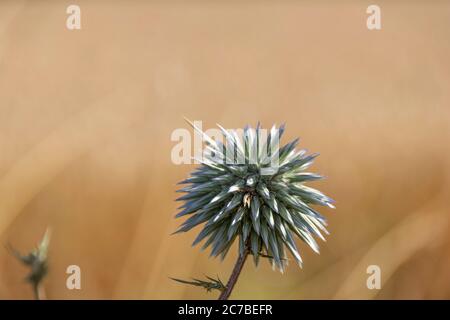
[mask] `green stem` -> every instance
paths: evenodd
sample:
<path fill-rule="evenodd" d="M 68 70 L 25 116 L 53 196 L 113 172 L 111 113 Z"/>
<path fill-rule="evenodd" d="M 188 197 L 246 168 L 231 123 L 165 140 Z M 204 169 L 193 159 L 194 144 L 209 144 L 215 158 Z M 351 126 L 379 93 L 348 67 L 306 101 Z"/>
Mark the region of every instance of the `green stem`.
<path fill-rule="evenodd" d="M 36 283 L 34 283 L 32 284 L 33 292 L 35 300 L 41 300 L 39 289 L 39 285 Z"/>
<path fill-rule="evenodd" d="M 33 293 L 35 300 L 44 300 L 46 299 L 45 294 L 44 288 L 40 284 L 36 283 L 32 283 Z"/>

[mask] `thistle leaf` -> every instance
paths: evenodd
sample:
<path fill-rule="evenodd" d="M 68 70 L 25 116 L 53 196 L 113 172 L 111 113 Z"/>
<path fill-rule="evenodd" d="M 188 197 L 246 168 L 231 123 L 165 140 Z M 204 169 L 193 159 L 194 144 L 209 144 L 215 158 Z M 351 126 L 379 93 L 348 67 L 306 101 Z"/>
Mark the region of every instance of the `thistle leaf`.
<path fill-rule="evenodd" d="M 206 281 L 198 279 L 193 278 L 191 281 L 187 280 L 179 279 L 170 277 L 170 279 L 183 284 L 186 284 L 199 287 L 203 287 L 207 292 L 211 292 L 213 290 L 217 290 L 221 292 L 225 290 L 226 288 L 225 286 L 219 278 L 216 279 L 206 276 L 206 278 L 211 281 Z"/>

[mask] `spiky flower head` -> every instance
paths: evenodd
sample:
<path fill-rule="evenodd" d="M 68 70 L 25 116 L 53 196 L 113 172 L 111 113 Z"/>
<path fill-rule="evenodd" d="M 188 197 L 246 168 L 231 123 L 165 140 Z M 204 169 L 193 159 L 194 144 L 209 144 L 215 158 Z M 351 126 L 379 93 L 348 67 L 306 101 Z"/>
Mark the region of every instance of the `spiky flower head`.
<path fill-rule="evenodd" d="M 285 248 L 289 250 L 301 267 L 302 260 L 295 242 L 295 236 L 299 237 L 315 251 L 319 251 L 314 235 L 324 240 L 322 233 L 328 234 L 324 217 L 310 205 L 323 205 L 333 208 L 333 200 L 317 190 L 306 186 L 306 182 L 322 179 L 320 175 L 303 171 L 310 166 L 317 154 L 308 155 L 305 150 L 296 151 L 297 139 L 279 148 L 279 141 L 285 129 L 284 125 L 278 128 L 274 126 L 267 134 L 258 124 L 256 128 L 246 127 L 240 134 L 235 130 L 227 130 L 219 125 L 225 141 L 214 140 L 191 123 L 195 130 L 201 134 L 207 145 L 207 151 L 196 170 L 192 172 L 190 177 L 179 184 L 188 184 L 179 191 L 185 194 L 176 200 L 185 201 L 176 217 L 189 216 L 176 232 L 185 232 L 200 224 L 205 224 L 194 241 L 193 246 L 205 239 L 202 249 L 211 246 L 211 256 L 225 257 L 235 239 L 239 238 L 239 251 L 240 255 L 249 250 L 257 265 L 260 257 L 268 257 L 274 266 L 283 271 L 288 261 Z"/>

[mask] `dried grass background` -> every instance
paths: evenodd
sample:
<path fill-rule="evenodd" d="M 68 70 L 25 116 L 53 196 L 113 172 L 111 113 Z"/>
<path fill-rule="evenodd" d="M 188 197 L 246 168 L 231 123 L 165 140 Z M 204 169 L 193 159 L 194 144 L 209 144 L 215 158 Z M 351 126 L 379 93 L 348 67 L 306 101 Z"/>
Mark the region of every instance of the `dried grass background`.
<path fill-rule="evenodd" d="M 187 126 L 182 117 L 204 121 L 205 129 L 220 123 L 231 129 L 261 120 L 264 125 L 287 122 L 287 139 L 301 136 L 301 146 L 322 154 L 312 169 L 329 177 L 315 185 L 337 200 L 337 211 L 327 211 L 331 234 L 318 256 L 301 244 L 305 262 L 303 271 L 292 264 L 285 275 L 273 272 L 266 262 L 257 269 L 247 263 L 232 297 L 237 298 L 307 299 L 312 298 L 450 298 L 450 214 L 449 210 L 450 180 L 450 5 L 445 2 L 408 2 L 376 1 L 382 7 L 382 30 L 369 32 L 365 25 L 367 1 L 347 1 L 338 5 L 331 1 L 285 1 L 276 4 L 268 1 L 194 2 L 189 5 L 179 2 L 116 1 L 107 5 L 100 1 L 76 1 L 82 11 L 82 31 L 70 31 L 65 28 L 66 7 L 74 1 L 0 1 L 0 243 L 11 243 L 22 251 L 29 250 L 40 238 L 49 224 L 54 231 L 50 250 L 50 273 L 45 283 L 49 299 L 101 298 L 150 299 L 177 298 L 217 298 L 198 289 L 178 285 L 167 277 L 201 277 L 206 274 L 227 279 L 236 255 L 230 256 L 223 264 L 190 247 L 194 233 L 169 237 L 180 221 L 174 221 L 176 182 L 186 177 L 192 166 L 174 166 L 170 160 L 172 130 Z M 0 299 L 32 298 L 31 290 L 23 280 L 26 270 L 4 250 L 0 250 Z M 382 291 L 369 291 L 365 286 L 367 265 L 376 264 L 382 268 Z M 65 286 L 67 265 L 78 264 L 82 271 L 82 290 L 69 291 Z"/>

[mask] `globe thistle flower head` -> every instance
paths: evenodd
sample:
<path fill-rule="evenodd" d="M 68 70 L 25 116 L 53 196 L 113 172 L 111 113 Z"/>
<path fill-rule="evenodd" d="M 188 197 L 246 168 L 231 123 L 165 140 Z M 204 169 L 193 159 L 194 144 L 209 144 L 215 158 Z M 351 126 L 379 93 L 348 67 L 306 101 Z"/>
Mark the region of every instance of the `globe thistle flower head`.
<path fill-rule="evenodd" d="M 260 257 L 267 257 L 281 272 L 285 269 L 288 260 L 286 252 L 289 251 L 301 267 L 302 260 L 294 238 L 298 237 L 306 243 L 316 252 L 320 252 L 315 237 L 325 240 L 322 233 L 327 234 L 325 218 L 311 206 L 320 205 L 334 208 L 332 199 L 315 189 L 305 186 L 306 182 L 322 179 L 321 175 L 305 172 L 318 154 L 307 154 L 305 150 L 296 150 L 298 139 L 280 147 L 279 141 L 285 130 L 284 125 L 278 128 L 274 126 L 268 133 L 258 124 L 256 128 L 246 127 L 240 134 L 235 130 L 227 130 L 219 126 L 225 141 L 213 140 L 192 123 L 190 124 L 201 134 L 206 143 L 206 152 L 198 168 L 192 172 L 190 177 L 179 184 L 188 185 L 177 191 L 185 194 L 176 200 L 184 202 L 176 217 L 189 216 L 175 233 L 185 232 L 203 223 L 202 229 L 194 241 L 193 246 L 205 239 L 202 249 L 211 248 L 211 256 L 225 257 L 236 239 L 239 243 L 239 252 L 241 256 L 248 249 L 257 265 Z"/>

